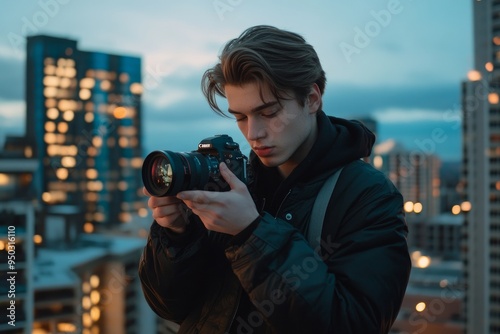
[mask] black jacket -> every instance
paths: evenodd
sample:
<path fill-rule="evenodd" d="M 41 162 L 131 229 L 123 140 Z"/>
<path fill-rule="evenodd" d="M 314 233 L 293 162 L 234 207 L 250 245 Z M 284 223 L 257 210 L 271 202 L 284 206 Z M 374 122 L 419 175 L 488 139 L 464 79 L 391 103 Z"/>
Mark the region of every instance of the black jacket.
<path fill-rule="evenodd" d="M 254 176 L 249 188 L 262 215 L 236 237 L 207 232 L 194 215 L 185 235 L 174 235 L 154 222 L 140 263 L 139 272 L 145 297 L 152 308 L 159 316 L 182 324 L 179 333 L 387 333 L 398 313 L 405 291 L 411 267 L 406 241 L 407 227 L 404 218 L 402 196 L 384 175 L 360 159 L 370 153 L 375 136 L 359 123 L 326 116 L 322 111 L 318 116 L 318 139 L 309 154 L 286 179 L 282 180 L 275 168 L 267 168 L 251 153 L 251 160 Z M 324 180 L 333 172 L 344 165 L 344 167 L 330 200 L 321 237 L 321 254 L 311 248 L 303 236 L 307 229 L 313 203 Z"/>

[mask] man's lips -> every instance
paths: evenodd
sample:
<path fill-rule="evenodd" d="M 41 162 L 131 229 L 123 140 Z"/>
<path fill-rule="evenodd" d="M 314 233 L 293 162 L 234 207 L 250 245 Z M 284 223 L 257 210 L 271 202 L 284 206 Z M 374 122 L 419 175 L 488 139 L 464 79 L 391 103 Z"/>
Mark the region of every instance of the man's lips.
<path fill-rule="evenodd" d="M 261 146 L 257 147 L 254 147 L 253 149 L 256 154 L 260 157 L 265 157 L 271 155 L 273 150 L 273 147 L 267 146 Z"/>

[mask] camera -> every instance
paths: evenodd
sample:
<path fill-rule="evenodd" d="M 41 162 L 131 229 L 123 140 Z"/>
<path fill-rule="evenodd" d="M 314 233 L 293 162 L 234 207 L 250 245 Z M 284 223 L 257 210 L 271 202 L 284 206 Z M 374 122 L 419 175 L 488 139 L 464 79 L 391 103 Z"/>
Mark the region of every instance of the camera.
<path fill-rule="evenodd" d="M 247 157 L 240 152 L 239 145 L 230 136 L 223 134 L 203 139 L 198 145 L 198 150 L 189 152 L 175 152 L 163 150 L 154 151 L 147 155 L 142 166 L 142 177 L 144 186 L 150 194 L 157 197 L 174 196 L 181 191 L 188 190 L 229 191 L 230 187 L 220 174 L 219 164 L 224 161 L 231 171 L 243 182 L 247 183 Z"/>

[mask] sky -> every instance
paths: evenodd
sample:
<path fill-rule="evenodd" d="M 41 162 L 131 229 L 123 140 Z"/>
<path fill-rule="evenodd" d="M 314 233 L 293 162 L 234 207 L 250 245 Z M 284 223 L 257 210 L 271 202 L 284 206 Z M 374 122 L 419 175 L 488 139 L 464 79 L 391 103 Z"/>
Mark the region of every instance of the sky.
<path fill-rule="evenodd" d="M 472 0 L 352 0 L 348 1 L 314 0 L 194 0 L 108 1 L 47 0 L 2 2 L 0 13 L 0 146 L 6 135 L 23 135 L 26 114 L 24 81 L 26 54 L 25 36 L 43 34 L 76 39 L 81 50 L 138 56 L 142 58 L 143 98 L 142 102 L 144 155 L 153 150 L 192 151 L 203 138 L 222 133 L 231 135 L 247 154 L 248 146 L 233 120 L 224 118 L 211 111 L 201 92 L 200 81 L 203 72 L 217 62 L 219 53 L 225 43 L 252 25 L 267 24 L 299 33 L 316 49 L 328 78 L 323 107 L 327 114 L 352 119 L 369 116 L 377 120 L 377 141 L 394 140 L 410 151 L 435 154 L 445 161 L 458 161 L 461 157 L 460 85 L 473 66 L 472 39 Z"/>

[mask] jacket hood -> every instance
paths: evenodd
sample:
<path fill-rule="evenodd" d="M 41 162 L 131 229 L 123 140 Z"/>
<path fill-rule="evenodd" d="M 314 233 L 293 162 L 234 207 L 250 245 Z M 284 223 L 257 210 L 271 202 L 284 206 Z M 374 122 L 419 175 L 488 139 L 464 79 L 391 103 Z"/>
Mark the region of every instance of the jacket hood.
<path fill-rule="evenodd" d="M 255 174 L 259 179 L 254 189 L 259 196 L 275 193 L 274 199 L 282 198 L 291 187 L 297 183 L 305 183 L 322 174 L 331 172 L 353 161 L 370 155 L 375 139 L 375 135 L 360 122 L 326 115 L 323 111 L 320 111 L 317 116 L 318 135 L 316 141 L 306 157 L 292 172 L 284 181 L 276 167 L 271 168 L 264 166 L 253 152 L 250 153 L 250 161 Z"/>

